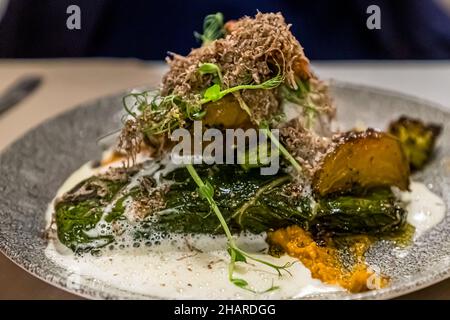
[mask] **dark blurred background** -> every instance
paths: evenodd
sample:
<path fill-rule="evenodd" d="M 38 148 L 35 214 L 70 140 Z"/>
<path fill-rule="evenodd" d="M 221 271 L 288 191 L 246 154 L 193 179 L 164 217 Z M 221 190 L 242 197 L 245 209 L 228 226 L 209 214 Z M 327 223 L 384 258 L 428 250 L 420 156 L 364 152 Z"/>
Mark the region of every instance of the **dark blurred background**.
<path fill-rule="evenodd" d="M 143 59 L 163 59 L 168 51 L 186 54 L 191 48 L 199 45 L 193 36 L 193 31 L 202 31 L 202 22 L 205 15 L 221 11 L 227 19 L 235 19 L 243 15 L 254 15 L 257 9 L 263 12 L 281 11 L 292 26 L 292 30 L 306 49 L 307 55 L 312 59 L 450 59 L 450 0 L 344 0 L 340 1 L 314 0 L 196 0 L 186 1 L 164 0 L 157 1 L 81 0 L 0 0 L 0 15 L 3 10 L 3 16 L 0 21 L 0 57 L 11 58 L 86 57 L 135 57 Z M 81 30 L 70 30 L 66 29 L 67 7 L 73 3 L 81 8 Z M 381 9 L 381 30 L 369 30 L 366 26 L 367 6 L 377 4 Z"/>

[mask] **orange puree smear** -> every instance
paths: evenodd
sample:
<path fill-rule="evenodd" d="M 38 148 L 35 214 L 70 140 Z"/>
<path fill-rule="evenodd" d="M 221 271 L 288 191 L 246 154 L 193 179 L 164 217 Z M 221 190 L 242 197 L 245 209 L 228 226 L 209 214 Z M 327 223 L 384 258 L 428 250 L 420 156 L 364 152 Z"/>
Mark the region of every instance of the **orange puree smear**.
<path fill-rule="evenodd" d="M 279 247 L 290 256 L 297 258 L 301 261 L 303 265 L 309 269 L 313 278 L 318 279 L 325 283 L 338 285 L 353 293 L 361 292 L 369 290 L 369 287 L 373 288 L 371 284 L 376 283 L 380 288 L 385 286 L 389 283 L 387 278 L 378 276 L 368 268 L 364 261 L 364 253 L 368 248 L 370 241 L 368 237 L 361 236 L 353 243 L 350 249 L 355 256 L 357 261 L 350 270 L 343 267 L 339 259 L 338 250 L 334 247 L 329 245 L 325 246 L 319 246 L 313 239 L 310 233 L 297 226 L 292 226 L 287 228 L 277 230 L 268 234 L 268 243 Z"/>

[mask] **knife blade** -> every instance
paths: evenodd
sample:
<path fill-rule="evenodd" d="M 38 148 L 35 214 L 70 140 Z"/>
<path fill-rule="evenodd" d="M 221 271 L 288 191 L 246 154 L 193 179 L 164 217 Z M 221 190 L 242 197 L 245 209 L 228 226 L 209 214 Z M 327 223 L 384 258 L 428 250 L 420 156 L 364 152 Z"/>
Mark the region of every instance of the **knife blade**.
<path fill-rule="evenodd" d="M 38 88 L 42 81 L 42 77 L 37 75 L 29 75 L 18 79 L 15 83 L 8 88 L 6 90 L 0 97 L 0 114 L 1 114 L 17 104 L 31 94 L 35 90 Z"/>

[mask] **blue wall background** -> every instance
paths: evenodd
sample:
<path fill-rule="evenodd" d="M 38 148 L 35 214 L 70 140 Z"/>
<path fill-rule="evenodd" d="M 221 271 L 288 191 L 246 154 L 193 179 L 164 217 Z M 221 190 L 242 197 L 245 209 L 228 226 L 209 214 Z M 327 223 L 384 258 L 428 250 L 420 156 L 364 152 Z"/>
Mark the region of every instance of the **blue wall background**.
<path fill-rule="evenodd" d="M 163 0 L 158 1 L 80 0 L 9 0 L 8 8 L 0 24 L 0 57 L 19 58 L 42 57 L 83 57 L 88 56 L 133 57 L 144 59 L 163 59 L 168 51 L 185 54 L 198 44 L 193 36 L 193 31 L 201 31 L 203 18 L 208 13 L 222 12 L 226 19 L 235 19 L 243 15 L 254 15 L 257 9 L 263 12 L 281 11 L 292 26 L 292 30 L 305 48 L 307 55 L 312 59 L 450 59 L 450 19 L 448 13 L 433 0 L 257 0 L 197 0 L 185 1 Z M 80 5 L 82 15 L 82 29 L 77 31 L 66 29 L 66 8 L 72 4 Z M 366 26 L 367 7 L 373 3 L 381 7 L 382 30 L 368 30 Z"/>

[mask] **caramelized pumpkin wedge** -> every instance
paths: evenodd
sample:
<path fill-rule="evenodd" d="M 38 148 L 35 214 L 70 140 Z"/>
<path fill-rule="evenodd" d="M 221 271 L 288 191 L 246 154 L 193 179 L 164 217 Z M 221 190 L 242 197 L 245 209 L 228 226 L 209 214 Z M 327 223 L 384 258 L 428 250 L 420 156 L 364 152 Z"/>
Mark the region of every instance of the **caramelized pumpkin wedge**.
<path fill-rule="evenodd" d="M 344 193 L 361 189 L 365 190 L 377 187 L 395 186 L 402 190 L 407 190 L 409 185 L 409 164 L 401 145 L 400 141 L 395 137 L 387 133 L 379 132 L 372 129 L 369 129 L 363 132 L 348 132 L 335 141 L 336 145 L 325 155 L 320 165 L 313 178 L 313 189 L 318 196 L 322 196 L 333 193 Z"/>
<path fill-rule="evenodd" d="M 208 103 L 205 107 L 206 111 L 206 115 L 202 120 L 205 125 L 210 127 L 219 128 L 247 128 L 252 126 L 250 118 L 246 111 L 242 109 L 238 101 L 230 94 L 217 101 Z"/>

